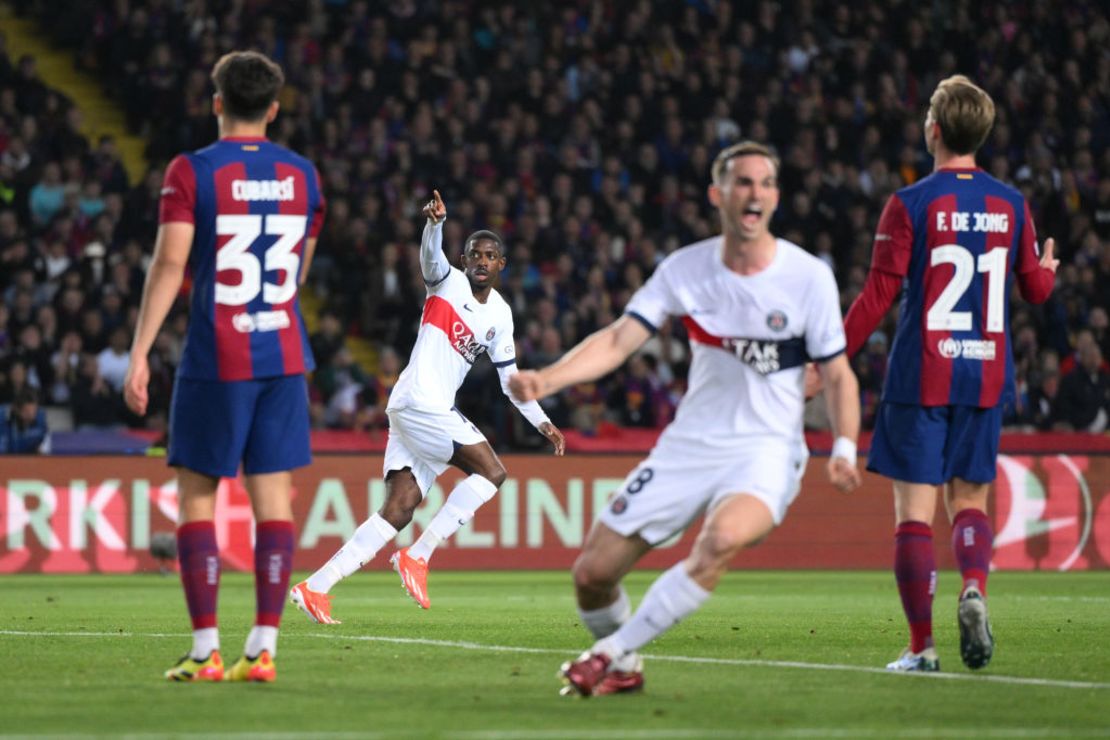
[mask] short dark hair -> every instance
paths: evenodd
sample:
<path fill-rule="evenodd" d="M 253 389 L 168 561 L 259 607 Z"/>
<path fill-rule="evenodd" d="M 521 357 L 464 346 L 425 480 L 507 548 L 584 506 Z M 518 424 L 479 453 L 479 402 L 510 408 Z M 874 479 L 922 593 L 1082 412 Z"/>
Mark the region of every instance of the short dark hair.
<path fill-rule="evenodd" d="M 276 99 L 284 83 L 284 76 L 280 66 L 261 53 L 254 51 L 237 51 L 225 54 L 215 64 L 211 76 L 217 92 L 222 97 L 225 114 L 233 118 L 248 121 L 257 121 L 264 118 L 270 106 Z"/>
<path fill-rule="evenodd" d="M 503 255 L 505 254 L 503 239 L 495 232 L 488 230 L 479 230 L 469 235 L 464 243 L 464 253 L 469 250 L 473 243 L 480 240 L 490 240 L 495 243 L 499 252 Z"/>
<path fill-rule="evenodd" d="M 17 391 L 13 399 L 12 408 L 20 408 L 32 404 L 37 404 L 39 401 L 38 392 L 32 386 L 25 386 Z"/>

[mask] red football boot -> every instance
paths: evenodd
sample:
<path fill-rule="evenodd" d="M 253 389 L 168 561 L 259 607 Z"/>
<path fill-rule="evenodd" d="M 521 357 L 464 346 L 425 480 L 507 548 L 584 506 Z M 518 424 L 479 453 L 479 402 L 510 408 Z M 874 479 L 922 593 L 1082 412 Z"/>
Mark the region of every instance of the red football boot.
<path fill-rule="evenodd" d="M 593 696 L 595 691 L 608 675 L 608 670 L 612 661 L 607 655 L 586 651 L 576 661 L 563 663 L 559 674 L 566 684 L 560 693 L 564 695 L 572 695 L 576 694 L 583 697 Z"/>

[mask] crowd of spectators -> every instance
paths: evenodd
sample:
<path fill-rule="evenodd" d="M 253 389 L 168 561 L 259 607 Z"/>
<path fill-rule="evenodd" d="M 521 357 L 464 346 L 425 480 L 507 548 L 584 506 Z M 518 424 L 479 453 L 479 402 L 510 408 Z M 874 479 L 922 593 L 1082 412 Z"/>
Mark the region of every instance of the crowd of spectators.
<path fill-rule="evenodd" d="M 1110 18 L 1097 0 L 1067 3 L 952 0 L 944 3 L 709 0 L 522 4 L 506 0 L 244 2 L 240 0 L 88 0 L 61 17 L 43 2 L 44 26 L 104 83 L 147 142 L 152 166 L 138 185 L 129 189 L 111 138 L 90 145 L 78 131 L 81 112 L 37 80 L 32 59 L 0 62 L 0 258 L 5 304 L 0 310 L 1 402 L 30 384 L 50 403 L 72 405 L 78 424 L 130 423 L 115 399 L 153 230 L 162 166 L 178 151 L 202 146 L 215 138 L 207 73 L 220 54 L 234 48 L 258 48 L 283 65 L 288 81 L 270 138 L 310 157 L 319 167 L 330 206 L 310 282 L 325 306 L 312 342 L 320 368 L 314 376 L 314 418 L 321 427 L 360 428 L 382 425 L 385 398 L 416 337 L 424 290 L 419 271 L 420 207 L 434 186 L 443 194 L 449 212 L 444 242 L 453 257 L 469 230 L 491 228 L 505 236 L 510 249 L 501 289 L 514 311 L 522 367 L 550 363 L 583 337 L 614 319 L 661 259 L 680 246 L 717 233 L 716 217 L 705 196 L 710 164 L 717 151 L 742 137 L 768 142 L 780 153 L 782 200 L 772 228 L 823 258 L 836 272 L 845 309 L 863 285 L 877 215 L 889 193 L 928 174 L 932 164 L 922 142 L 922 122 L 929 92 L 944 76 L 963 71 L 993 94 L 999 117 L 979 160 L 982 168 L 1020 188 L 1031 204 L 1040 234 L 1056 236 L 1062 263 L 1054 296 L 1043 308 L 1014 303 L 1013 334 L 1019 393 L 1006 422 L 1015 428 L 1107 428 L 1110 284 Z M 657 427 L 668 421 L 682 395 L 689 355 L 681 324 L 666 328 L 626 367 L 603 382 L 575 387 L 546 403 L 554 422 L 596 434 L 609 424 Z M 460 391 L 460 406 L 488 424 L 499 445 L 539 445 L 504 403 L 489 363 L 477 366 Z M 892 314 L 853 362 L 861 380 L 866 425 L 872 422 L 893 325 Z M 157 342 L 152 407 L 164 411 L 186 317 L 177 310 Z M 355 334 L 377 346 L 377 367 L 359 367 L 345 344 Z"/>

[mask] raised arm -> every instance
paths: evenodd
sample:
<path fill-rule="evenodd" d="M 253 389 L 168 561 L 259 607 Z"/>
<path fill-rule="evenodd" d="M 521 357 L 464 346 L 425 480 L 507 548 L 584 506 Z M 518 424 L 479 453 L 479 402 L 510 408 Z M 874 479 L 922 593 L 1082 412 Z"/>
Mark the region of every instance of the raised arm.
<path fill-rule="evenodd" d="M 433 190 L 433 198 L 423 209 L 423 213 L 428 219 L 422 235 L 420 259 L 423 278 L 427 285 L 432 286 L 442 282 L 450 269 L 450 265 L 442 250 L 442 241 L 443 223 L 446 217 L 446 209 L 438 190 Z"/>
<path fill-rule="evenodd" d="M 527 401 L 545 397 L 572 385 L 604 376 L 618 367 L 651 336 L 650 330 L 636 318 L 626 314 L 609 326 L 589 336 L 551 366 L 538 371 L 522 371 L 509 378 L 509 386 L 513 395 L 520 400 Z"/>

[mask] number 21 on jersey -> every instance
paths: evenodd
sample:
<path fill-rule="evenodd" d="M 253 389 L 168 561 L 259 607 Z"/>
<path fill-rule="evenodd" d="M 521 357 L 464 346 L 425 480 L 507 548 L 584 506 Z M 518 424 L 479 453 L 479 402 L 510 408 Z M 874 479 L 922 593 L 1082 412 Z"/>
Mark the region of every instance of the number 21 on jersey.
<path fill-rule="evenodd" d="M 1009 250 L 1005 247 L 997 247 L 975 258 L 971 251 L 957 244 L 949 244 L 936 247 L 931 251 L 930 266 L 935 267 L 942 264 L 951 264 L 955 268 L 952 277 L 929 310 L 926 319 L 926 328 L 930 331 L 972 331 L 972 311 L 955 311 L 956 306 L 970 286 L 975 272 L 986 273 L 985 289 L 987 294 L 986 305 L 986 331 L 996 333 L 1004 331 L 1004 318 L 1007 256 Z"/>
<path fill-rule="evenodd" d="M 288 302 L 296 295 L 300 262 L 300 257 L 293 251 L 306 235 L 307 216 L 271 214 L 267 215 L 218 215 L 216 219 L 216 235 L 232 237 L 216 253 L 217 282 L 215 288 L 215 300 L 217 304 L 236 306 L 247 305 L 261 293 L 264 301 L 272 306 Z M 261 260 L 250 249 L 261 234 L 278 237 L 270 247 L 266 249 Z M 237 285 L 219 282 L 218 272 L 235 271 L 241 276 Z M 280 271 L 279 283 L 263 282 L 263 272 Z"/>

